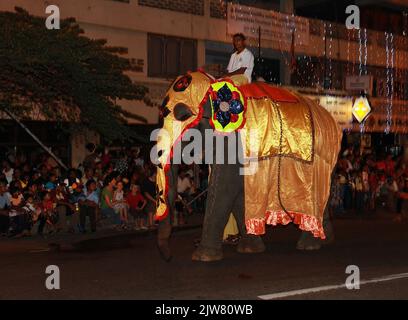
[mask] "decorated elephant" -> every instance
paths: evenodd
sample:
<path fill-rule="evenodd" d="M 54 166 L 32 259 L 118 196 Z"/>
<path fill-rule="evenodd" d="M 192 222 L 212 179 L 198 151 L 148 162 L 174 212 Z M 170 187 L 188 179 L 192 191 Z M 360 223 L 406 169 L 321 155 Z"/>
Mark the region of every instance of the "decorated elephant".
<path fill-rule="evenodd" d="M 161 107 L 163 123 L 157 142 L 157 206 L 156 217 L 159 221 L 158 246 L 163 257 L 168 261 L 171 256 L 168 242 L 171 232 L 171 220 L 177 189 L 177 177 L 176 150 L 183 150 L 191 128 L 197 129 L 206 138 L 205 132 L 213 132 L 212 141 L 201 141 L 202 153 L 194 156 L 211 164 L 208 192 L 201 241 L 193 254 L 193 261 L 215 261 L 223 258 L 222 247 L 223 230 L 232 211 L 242 236 L 236 251 L 243 253 L 253 253 L 265 251 L 265 247 L 260 236 L 265 233 L 265 225 L 284 225 L 293 222 L 304 232 L 297 246 L 304 249 L 318 248 L 320 244 L 312 239 L 325 239 L 329 226 L 324 218 L 330 190 L 331 173 L 335 165 L 340 147 L 341 131 L 329 112 L 309 99 L 295 92 L 261 82 L 239 85 L 231 79 L 215 79 L 204 72 L 198 71 L 178 77 L 169 89 Z M 221 136 L 221 144 L 216 144 L 216 150 L 206 148 Z M 229 161 L 234 152 L 240 161 Z M 218 161 L 221 154 L 224 161 Z"/>

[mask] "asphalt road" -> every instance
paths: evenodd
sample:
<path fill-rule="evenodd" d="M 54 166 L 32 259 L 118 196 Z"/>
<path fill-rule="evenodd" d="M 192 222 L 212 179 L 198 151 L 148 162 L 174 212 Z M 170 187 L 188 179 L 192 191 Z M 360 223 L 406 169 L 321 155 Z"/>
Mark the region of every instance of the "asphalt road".
<path fill-rule="evenodd" d="M 268 250 L 263 254 L 249 255 L 236 253 L 234 246 L 225 246 L 223 261 L 212 263 L 191 262 L 191 254 L 194 249 L 194 240 L 200 236 L 200 228 L 175 233 L 171 242 L 175 258 L 169 263 L 162 261 L 155 247 L 154 234 L 122 234 L 87 240 L 78 243 L 72 248 L 63 248 L 59 251 L 48 251 L 47 241 L 31 240 L 0 240 L 0 299 L 187 299 L 257 299 L 261 296 L 282 293 L 284 299 L 408 299 L 408 275 L 398 279 L 362 284 L 359 290 L 349 290 L 342 287 L 321 292 L 323 286 L 343 285 L 348 276 L 345 272 L 348 265 L 359 266 L 361 282 L 408 272 L 408 224 L 392 223 L 391 218 L 338 219 L 334 221 L 336 240 L 334 244 L 315 252 L 298 252 L 295 247 L 299 231 L 293 226 L 269 228 L 264 240 Z M 48 265 L 57 265 L 60 270 L 60 290 L 47 290 L 45 286 L 46 275 L 45 270 Z M 289 291 L 320 287 L 319 292 L 291 295 Z"/>

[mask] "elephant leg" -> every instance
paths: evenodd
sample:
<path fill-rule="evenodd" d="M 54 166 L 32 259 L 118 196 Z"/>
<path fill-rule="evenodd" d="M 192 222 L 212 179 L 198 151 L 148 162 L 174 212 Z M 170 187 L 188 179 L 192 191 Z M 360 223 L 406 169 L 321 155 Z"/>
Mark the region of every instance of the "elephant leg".
<path fill-rule="evenodd" d="M 330 218 L 328 207 L 328 205 L 326 205 L 323 218 L 323 228 L 325 232 L 326 236 L 326 240 L 321 240 L 320 238 L 316 238 L 309 232 L 303 231 L 297 243 L 297 250 L 319 250 L 322 245 L 326 245 L 330 244 L 334 242 L 334 236 L 333 227 Z"/>
<path fill-rule="evenodd" d="M 242 253 L 260 253 L 265 251 L 265 246 L 261 237 L 257 235 L 248 234 L 247 231 L 245 221 L 245 215 L 244 194 L 242 190 L 237 196 L 234 202 L 233 210 L 233 214 L 237 224 L 241 237 L 239 243 L 237 247 L 237 252 Z"/>
<path fill-rule="evenodd" d="M 222 246 L 222 239 L 224 229 L 234 205 L 234 203 L 243 185 L 243 177 L 239 175 L 239 165 L 214 164 L 211 170 L 210 184 L 208 192 L 205 215 L 203 225 L 202 235 L 200 244 L 193 254 L 192 260 L 197 261 L 216 261 L 223 259 Z"/>

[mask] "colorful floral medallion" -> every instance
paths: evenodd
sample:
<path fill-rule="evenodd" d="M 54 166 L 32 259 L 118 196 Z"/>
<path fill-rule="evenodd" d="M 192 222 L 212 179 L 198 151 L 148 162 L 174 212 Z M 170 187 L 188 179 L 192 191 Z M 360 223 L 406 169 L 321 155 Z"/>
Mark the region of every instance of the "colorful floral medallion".
<path fill-rule="evenodd" d="M 215 130 L 219 132 L 226 133 L 234 132 L 242 127 L 244 123 L 245 104 L 245 100 L 243 95 L 233 83 L 226 81 L 220 81 L 212 84 L 211 88 L 212 124 Z"/>

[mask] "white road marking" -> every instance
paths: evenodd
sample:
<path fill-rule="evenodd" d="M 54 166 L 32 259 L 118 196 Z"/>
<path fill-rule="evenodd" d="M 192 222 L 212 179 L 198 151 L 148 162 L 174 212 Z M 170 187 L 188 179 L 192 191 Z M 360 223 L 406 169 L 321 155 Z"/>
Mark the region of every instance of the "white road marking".
<path fill-rule="evenodd" d="M 311 288 L 296 290 L 284 292 L 269 294 L 259 296 L 257 297 L 263 300 L 270 300 L 289 297 L 298 295 L 302 295 L 311 293 L 315 293 L 325 291 L 341 289 L 346 288 L 345 283 L 340 285 L 331 285 Z M 397 279 L 408 278 L 408 273 L 400 273 L 402 274 L 397 274 L 385 276 L 368 280 L 360 281 L 360 286 L 362 285 L 381 282 L 396 280 Z"/>

